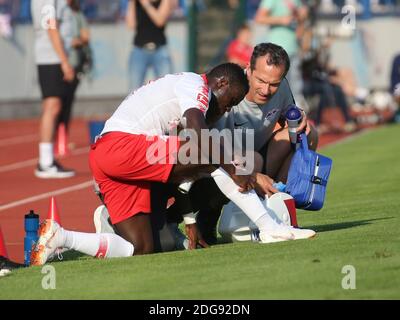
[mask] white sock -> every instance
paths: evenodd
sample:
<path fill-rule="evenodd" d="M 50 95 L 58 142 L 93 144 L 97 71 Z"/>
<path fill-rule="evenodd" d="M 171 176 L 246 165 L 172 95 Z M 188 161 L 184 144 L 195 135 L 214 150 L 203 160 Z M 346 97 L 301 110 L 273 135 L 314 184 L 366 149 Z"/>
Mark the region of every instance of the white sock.
<path fill-rule="evenodd" d="M 51 143 L 39 143 L 39 163 L 41 167 L 48 167 L 52 165 L 54 160 L 53 148 L 53 144 Z"/>
<path fill-rule="evenodd" d="M 226 171 L 221 168 L 216 169 L 211 175 L 219 188 L 224 194 L 228 198 L 236 204 L 249 218 L 258 228 L 261 231 L 269 233 L 274 233 L 276 230 L 281 228 L 269 215 L 262 202 L 254 190 L 245 193 L 239 192 L 239 187 L 231 178 Z"/>
<path fill-rule="evenodd" d="M 97 234 L 95 233 L 86 233 L 70 231 L 63 229 L 63 239 L 59 246 L 62 247 L 75 250 L 91 256 L 98 257 L 98 258 L 127 257 L 132 256 L 134 251 L 134 247 L 132 244 L 116 234 L 106 233 Z"/>

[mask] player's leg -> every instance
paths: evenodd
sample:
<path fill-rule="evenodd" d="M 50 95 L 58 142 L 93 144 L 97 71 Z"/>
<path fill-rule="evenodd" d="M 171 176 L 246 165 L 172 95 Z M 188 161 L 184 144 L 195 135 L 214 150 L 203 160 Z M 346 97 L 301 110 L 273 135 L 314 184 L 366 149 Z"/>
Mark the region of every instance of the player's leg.
<path fill-rule="evenodd" d="M 117 233 L 135 246 L 135 254 L 144 254 L 153 252 L 154 247 L 153 240 L 153 233 L 149 216 L 152 209 L 151 202 L 151 185 L 155 182 L 166 182 L 173 167 L 173 160 L 169 155 L 179 146 L 172 144 L 169 149 L 170 138 L 165 140 L 158 137 L 152 140 L 142 135 L 135 135 L 117 132 L 112 132 L 98 139 L 92 147 L 90 154 L 90 166 L 95 179 L 98 184 L 113 225 Z M 153 203 L 154 209 L 158 209 L 154 205 L 163 202 L 165 209 L 167 199 L 161 200 L 164 196 L 159 194 Z M 161 158 L 153 158 L 153 154 L 148 150 L 153 150 L 158 157 L 159 154 Z"/>
<path fill-rule="evenodd" d="M 193 206 L 198 208 L 198 212 L 196 220 L 200 231 L 205 241 L 209 244 L 216 244 L 217 240 L 216 228 L 219 217 L 220 217 L 223 206 L 229 202 L 229 200 L 220 190 L 215 182 L 213 178 L 204 178 L 195 182 L 189 193 Z M 254 156 L 254 172 L 261 172 L 263 164 L 263 159 L 259 153 L 255 151 Z"/>
<path fill-rule="evenodd" d="M 93 173 L 96 180 L 101 182 L 104 194 L 104 201 L 109 211 L 111 220 L 118 234 L 102 233 L 85 233 L 66 230 L 62 228 L 53 220 L 46 220 L 39 230 L 39 239 L 35 248 L 32 252 L 31 261 L 32 265 L 40 265 L 45 263 L 55 252 L 57 248 L 64 248 L 76 250 L 85 254 L 100 258 L 113 257 L 126 257 L 135 254 L 143 254 L 152 252 L 153 245 L 151 228 L 149 220 L 150 204 L 150 186 L 147 182 L 126 184 L 125 182 L 114 181 L 105 176 L 93 160 L 94 151 L 91 149 L 90 158 L 90 162 Z"/>
<path fill-rule="evenodd" d="M 152 183 L 151 190 L 151 212 L 150 217 L 153 234 L 153 238 L 154 252 L 163 252 L 172 251 L 178 248 L 183 248 L 182 245 L 186 238 L 177 228 L 176 222 L 172 225 L 170 225 L 167 220 L 166 211 L 168 199 L 174 195 L 170 191 L 169 184 L 156 183 Z M 116 233 L 110 218 L 109 213 L 103 201 L 103 197 L 102 194 L 100 198 L 103 204 L 96 209 L 93 217 L 96 233 Z"/>
<path fill-rule="evenodd" d="M 216 169 L 210 165 L 198 165 L 196 170 L 196 165 L 193 164 L 189 165 L 181 164 L 179 155 L 177 158 L 178 163 L 174 167 L 170 175 L 169 179 L 179 178 L 174 176 L 177 172 L 184 178 L 190 177 L 197 169 L 200 172 L 211 172 L 211 176 L 214 180 L 218 187 L 226 197 L 235 203 L 249 218 L 259 229 L 262 242 L 283 241 L 297 238 L 298 239 L 315 235 L 315 233 L 311 230 L 292 230 L 288 227 L 282 224 L 278 224 L 268 213 L 267 210 L 254 190 L 247 192 L 240 192 L 237 184 L 232 179 L 226 171 L 221 168 Z"/>
<path fill-rule="evenodd" d="M 133 245 L 134 249 L 134 254 L 137 255 L 148 254 L 153 252 L 153 244 L 152 229 L 149 214 L 143 213 L 138 213 L 118 223 L 114 224 L 117 234 L 127 241 Z"/>
<path fill-rule="evenodd" d="M 43 265 L 55 255 L 57 249 L 62 248 L 72 249 L 91 256 L 99 258 L 124 257 L 131 256 L 134 252 L 134 247 L 132 244 L 116 234 L 109 234 L 105 233 L 101 234 L 93 233 L 86 233 L 66 230 L 60 226 L 55 220 L 47 219 L 41 224 L 38 232 L 39 238 L 32 251 L 30 261 L 32 265 Z"/>
<path fill-rule="evenodd" d="M 164 252 L 171 251 L 175 250 L 176 246 L 174 234 L 171 229 L 167 221 L 166 215 L 168 198 L 170 197 L 170 187 L 168 184 L 158 183 L 152 183 L 151 188 L 151 212 L 150 216 L 153 238 L 154 252 Z"/>
<path fill-rule="evenodd" d="M 210 245 L 217 244 L 217 239 L 216 228 L 223 206 L 229 202 L 229 200 L 220 190 L 215 182 L 213 178 L 205 178 L 195 182 L 190 191 L 190 197 L 193 204 L 199 208 L 196 220 L 199 230 L 204 240 Z"/>

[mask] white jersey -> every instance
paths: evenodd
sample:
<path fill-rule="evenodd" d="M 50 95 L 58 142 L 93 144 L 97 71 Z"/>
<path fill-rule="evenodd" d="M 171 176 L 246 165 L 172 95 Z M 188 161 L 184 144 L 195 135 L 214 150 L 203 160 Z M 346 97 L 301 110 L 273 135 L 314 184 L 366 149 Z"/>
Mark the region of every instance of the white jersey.
<path fill-rule="evenodd" d="M 172 128 L 180 122 L 185 111 L 189 109 L 194 108 L 201 110 L 205 116 L 211 96 L 211 91 L 210 91 L 205 77 L 194 73 L 187 73 L 169 74 L 157 80 L 152 81 L 138 89 L 131 94 L 122 102 L 114 113 L 106 122 L 102 134 L 113 131 L 117 131 L 135 134 L 142 134 L 150 136 L 158 135 L 160 136 L 168 134 Z"/>

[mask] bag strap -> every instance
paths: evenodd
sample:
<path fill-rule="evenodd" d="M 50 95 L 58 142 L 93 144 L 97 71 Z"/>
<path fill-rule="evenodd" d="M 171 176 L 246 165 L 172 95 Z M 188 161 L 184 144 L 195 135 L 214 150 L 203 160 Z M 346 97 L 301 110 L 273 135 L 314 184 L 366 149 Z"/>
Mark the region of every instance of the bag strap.
<path fill-rule="evenodd" d="M 299 174 L 298 176 L 302 179 L 306 181 L 308 181 L 314 184 L 320 185 L 322 186 L 326 186 L 328 181 L 325 179 L 324 179 L 321 177 L 313 175 L 312 176 L 304 174 Z"/>
<path fill-rule="evenodd" d="M 311 182 L 315 184 L 321 185 L 322 186 L 326 186 L 327 184 L 327 180 L 317 176 L 313 175 L 311 178 Z"/>
<path fill-rule="evenodd" d="M 305 133 L 303 133 L 300 135 L 302 148 L 305 150 L 309 150 L 308 149 L 307 137 Z"/>

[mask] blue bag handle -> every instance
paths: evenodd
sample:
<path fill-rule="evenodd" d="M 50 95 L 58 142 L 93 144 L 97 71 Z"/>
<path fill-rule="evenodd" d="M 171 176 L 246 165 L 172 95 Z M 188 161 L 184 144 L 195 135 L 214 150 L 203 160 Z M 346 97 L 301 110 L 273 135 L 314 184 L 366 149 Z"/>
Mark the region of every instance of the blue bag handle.
<path fill-rule="evenodd" d="M 308 149 L 307 137 L 305 133 L 304 133 L 300 134 L 302 148 L 305 150 L 309 150 Z"/>

